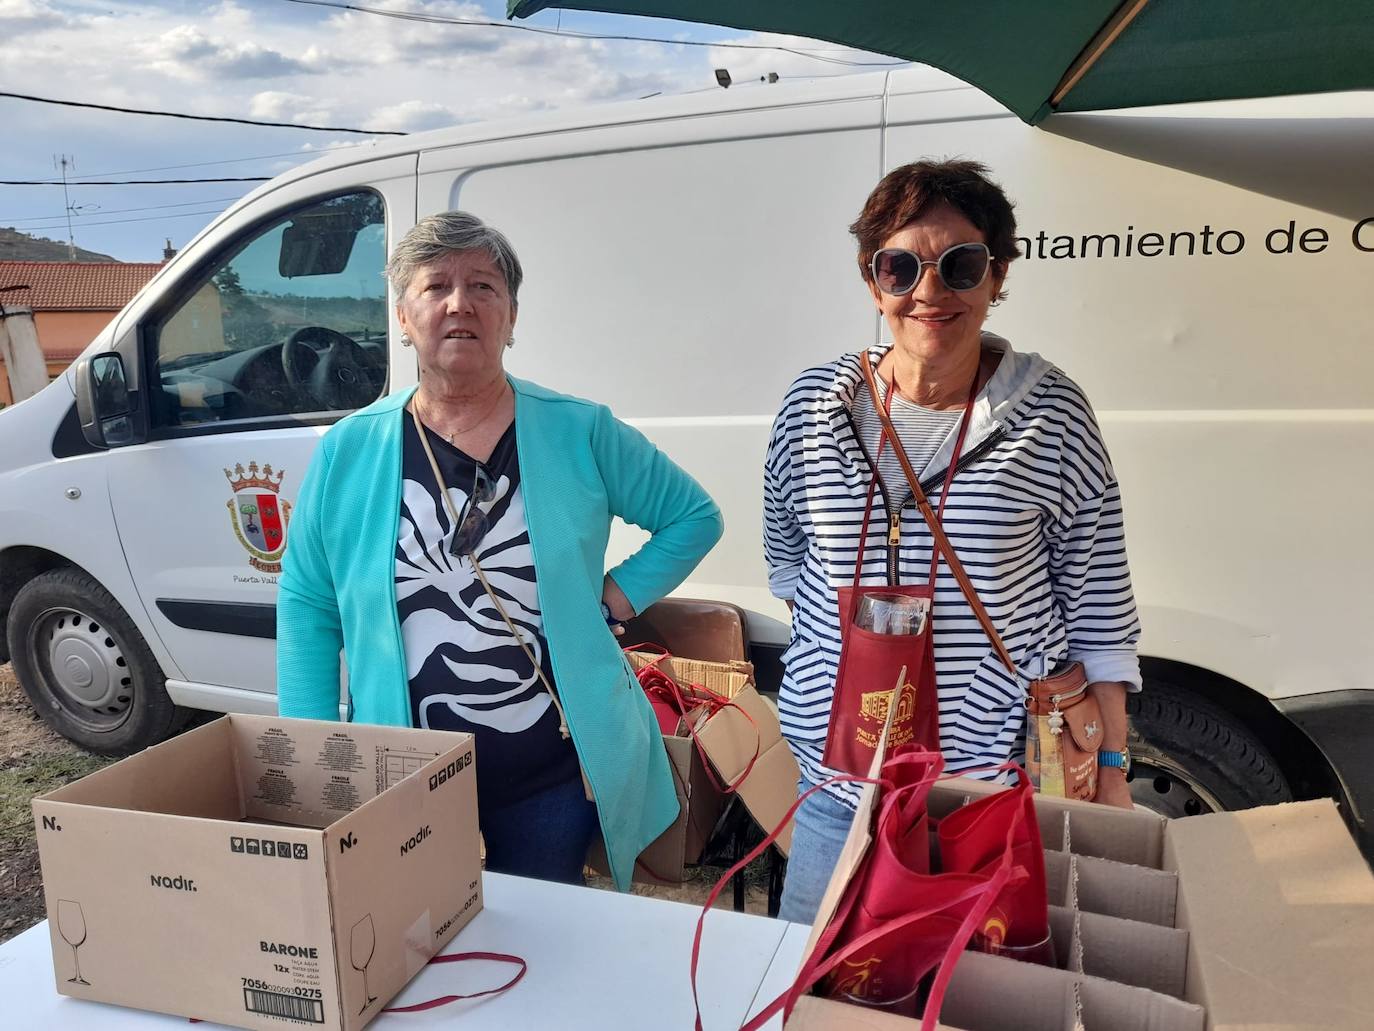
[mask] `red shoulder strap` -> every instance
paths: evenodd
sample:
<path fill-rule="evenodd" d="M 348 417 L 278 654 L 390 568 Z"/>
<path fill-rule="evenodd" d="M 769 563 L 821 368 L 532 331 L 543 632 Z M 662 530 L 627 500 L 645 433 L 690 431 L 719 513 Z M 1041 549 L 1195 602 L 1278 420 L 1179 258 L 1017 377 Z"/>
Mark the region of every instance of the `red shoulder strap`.
<path fill-rule="evenodd" d="M 921 513 L 931 531 L 937 556 L 942 554 L 955 577 L 965 598 L 991 642 L 999 657 L 1014 678 L 1017 674 L 1015 663 L 991 620 L 949 539 L 943 531 L 939 518 L 932 509 L 915 472 L 902 449 L 898 446 L 895 451 Z M 861 370 L 871 392 L 877 397 L 873 370 L 867 352 L 860 355 Z M 898 440 L 896 431 L 885 411 L 879 406 L 877 410 L 885 433 L 894 441 Z"/>

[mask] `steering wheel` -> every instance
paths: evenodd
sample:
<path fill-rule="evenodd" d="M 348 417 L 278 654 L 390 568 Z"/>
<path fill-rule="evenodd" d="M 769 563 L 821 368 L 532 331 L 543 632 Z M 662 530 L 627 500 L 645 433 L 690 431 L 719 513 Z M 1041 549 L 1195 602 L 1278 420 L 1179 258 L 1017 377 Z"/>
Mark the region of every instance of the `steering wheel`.
<path fill-rule="evenodd" d="M 282 346 L 281 359 L 286 380 L 291 387 L 305 390 L 327 410 L 338 410 L 362 407 L 376 398 L 378 389 L 367 354 L 353 339 L 335 330 L 319 326 L 307 326 L 295 331 Z M 317 352 L 306 342 L 314 340 L 327 345 L 323 352 Z M 303 363 L 305 353 L 314 361 L 313 366 Z"/>

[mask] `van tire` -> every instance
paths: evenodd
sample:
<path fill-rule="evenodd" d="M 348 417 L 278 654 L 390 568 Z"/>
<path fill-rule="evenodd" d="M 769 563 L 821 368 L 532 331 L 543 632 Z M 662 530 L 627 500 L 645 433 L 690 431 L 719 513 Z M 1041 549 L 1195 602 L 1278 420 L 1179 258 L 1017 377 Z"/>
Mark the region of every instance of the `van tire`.
<path fill-rule="evenodd" d="M 165 689 L 165 678 L 151 650 L 123 608 L 98 582 L 80 570 L 68 568 L 42 573 L 17 592 L 7 619 L 7 640 L 16 676 L 37 713 L 61 735 L 89 751 L 108 756 L 128 755 L 164 739 L 179 730 L 189 712 L 173 704 Z"/>
<path fill-rule="evenodd" d="M 1276 760 L 1260 740 L 1234 717 L 1204 699 L 1201 688 L 1193 688 L 1151 678 L 1140 693 L 1128 696 L 1127 708 L 1130 717 L 1131 793 L 1137 805 L 1170 816 L 1186 816 L 1221 810 L 1234 810 L 1291 801 L 1294 795 Z"/>

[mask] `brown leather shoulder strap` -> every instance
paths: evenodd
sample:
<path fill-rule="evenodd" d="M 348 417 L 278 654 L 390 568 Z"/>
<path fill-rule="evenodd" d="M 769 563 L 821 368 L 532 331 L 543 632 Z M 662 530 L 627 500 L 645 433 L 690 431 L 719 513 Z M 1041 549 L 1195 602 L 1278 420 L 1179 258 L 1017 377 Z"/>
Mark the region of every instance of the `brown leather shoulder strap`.
<path fill-rule="evenodd" d="M 932 534 L 935 548 L 948 564 L 965 597 L 999 657 L 1014 678 L 1017 674 L 1015 664 L 1001 637 L 976 592 L 938 518 L 933 510 L 907 457 L 888 414 L 877 401 L 878 389 L 867 351 L 860 354 L 861 371 L 867 384 L 885 435 L 892 446 L 910 486 L 918 507 Z"/>

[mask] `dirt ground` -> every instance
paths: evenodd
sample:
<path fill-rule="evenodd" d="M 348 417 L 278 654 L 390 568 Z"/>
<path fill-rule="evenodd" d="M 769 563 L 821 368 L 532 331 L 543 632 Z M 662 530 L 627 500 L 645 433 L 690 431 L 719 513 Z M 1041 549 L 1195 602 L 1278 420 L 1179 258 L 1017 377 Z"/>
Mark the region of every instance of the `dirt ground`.
<path fill-rule="evenodd" d="M 0 944 L 45 918 L 43 891 L 30 804 L 32 797 L 93 772 L 112 760 L 90 754 L 61 738 L 38 719 L 8 665 L 0 665 Z M 722 868 L 702 867 L 691 870 L 686 884 L 667 886 L 634 885 L 633 892 L 702 906 Z M 754 913 L 766 913 L 766 867 L 760 861 L 746 871 L 746 911 Z M 593 877 L 588 880 L 592 887 L 610 889 L 610 878 Z M 731 907 L 733 893 L 728 886 L 717 905 Z"/>
<path fill-rule="evenodd" d="M 47 728 L 35 715 L 8 665 L 0 665 L 0 943 L 44 919 L 44 902 L 30 801 L 32 797 L 93 772 L 110 761 L 84 752 Z"/>

